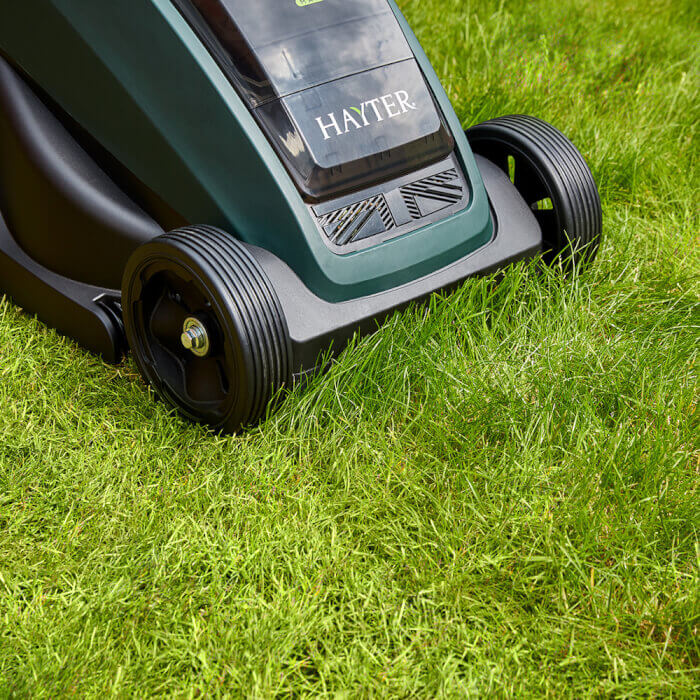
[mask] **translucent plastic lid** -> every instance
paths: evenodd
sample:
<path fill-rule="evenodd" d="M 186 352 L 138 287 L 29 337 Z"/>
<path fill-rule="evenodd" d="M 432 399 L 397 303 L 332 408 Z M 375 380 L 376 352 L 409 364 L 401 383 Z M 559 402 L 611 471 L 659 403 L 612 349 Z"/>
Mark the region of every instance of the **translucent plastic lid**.
<path fill-rule="evenodd" d="M 216 37 L 225 51 L 231 70 L 236 73 L 245 94 L 253 106 L 340 78 L 412 57 L 412 53 L 395 16 L 386 0 L 246 0 L 191 0 L 210 30 Z"/>
<path fill-rule="evenodd" d="M 255 110 L 260 122 L 295 179 L 300 190 L 311 199 L 318 200 L 345 190 L 358 189 L 383 179 L 396 176 L 448 155 L 453 150 L 454 142 L 415 61 L 409 60 L 347 77 L 264 104 Z"/>
<path fill-rule="evenodd" d="M 175 0 L 250 107 L 305 199 L 317 203 L 395 177 L 448 156 L 455 144 L 388 0 Z"/>

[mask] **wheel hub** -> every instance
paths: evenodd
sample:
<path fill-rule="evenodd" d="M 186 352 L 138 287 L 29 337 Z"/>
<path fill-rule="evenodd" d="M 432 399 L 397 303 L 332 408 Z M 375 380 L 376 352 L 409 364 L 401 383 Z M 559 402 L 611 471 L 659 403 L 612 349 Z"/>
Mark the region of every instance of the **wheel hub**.
<path fill-rule="evenodd" d="M 206 327 L 201 320 L 193 317 L 189 317 L 184 321 L 181 342 L 183 347 L 197 357 L 207 357 L 211 346 L 209 334 Z"/>

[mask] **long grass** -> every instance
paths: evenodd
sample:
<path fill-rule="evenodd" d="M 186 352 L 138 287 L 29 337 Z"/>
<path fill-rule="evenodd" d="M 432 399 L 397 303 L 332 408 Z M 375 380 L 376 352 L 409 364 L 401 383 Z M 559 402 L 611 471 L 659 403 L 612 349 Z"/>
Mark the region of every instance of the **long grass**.
<path fill-rule="evenodd" d="M 354 343 L 329 373 L 291 396 L 279 413 L 251 433 L 224 439 L 184 422 L 153 401 L 129 361 L 115 368 L 103 364 L 2 300 L 0 313 L 0 697 L 117 696 L 474 696 L 694 696 L 700 686 L 700 429 L 697 410 L 700 291 L 698 142 L 700 17 L 696 2 L 671 0 L 519 1 L 404 0 L 400 3 L 431 57 L 465 126 L 505 113 L 531 112 L 556 124 L 576 142 L 590 162 L 603 198 L 606 238 L 595 266 L 575 280 L 517 265 L 500 280 L 476 280 L 425 309 L 398 314 L 377 334 Z"/>

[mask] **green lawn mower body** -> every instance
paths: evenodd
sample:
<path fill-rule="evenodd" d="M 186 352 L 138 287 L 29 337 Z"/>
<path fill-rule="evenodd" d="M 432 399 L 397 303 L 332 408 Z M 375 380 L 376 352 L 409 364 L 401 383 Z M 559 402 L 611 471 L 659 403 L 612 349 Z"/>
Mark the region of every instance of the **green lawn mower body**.
<path fill-rule="evenodd" d="M 73 0 L 25 0 L 0 6 L 0 289 L 29 311 L 110 361 L 118 361 L 130 346 L 141 371 L 161 395 L 189 417 L 230 431 L 259 419 L 278 390 L 319 367 L 321 355 L 342 348 L 357 330 L 372 331 L 385 316 L 434 292 L 544 252 L 559 254 L 570 244 L 581 261 L 593 256 L 600 234 L 600 202 L 589 170 L 575 148 L 550 126 L 533 118 L 513 117 L 486 123 L 466 134 L 417 39 L 392 0 L 132 0 L 128 3 Z"/>

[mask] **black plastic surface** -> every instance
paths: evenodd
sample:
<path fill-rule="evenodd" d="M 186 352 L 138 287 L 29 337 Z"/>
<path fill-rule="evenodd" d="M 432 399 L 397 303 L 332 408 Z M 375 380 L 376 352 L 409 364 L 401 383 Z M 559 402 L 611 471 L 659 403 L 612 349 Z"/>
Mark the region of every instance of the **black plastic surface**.
<path fill-rule="evenodd" d="M 119 361 L 126 348 L 119 307 L 120 294 L 118 290 L 101 288 L 65 278 L 43 267 L 30 258 L 15 242 L 0 213 L 0 294 L 6 294 L 29 314 L 36 314 L 40 320 L 67 336 L 77 340 L 84 348 L 103 357 L 105 361 L 115 363 Z"/>
<path fill-rule="evenodd" d="M 488 191 L 497 225 L 496 234 L 490 243 L 456 263 L 419 280 L 384 293 L 338 304 L 325 302 L 310 292 L 288 266 L 268 251 L 242 244 L 260 265 L 279 300 L 291 343 L 291 368 L 297 379 L 316 370 L 320 356 L 330 349 L 339 353 L 356 332 L 373 332 L 382 320 L 398 310 L 428 297 L 432 292 L 453 288 L 470 276 L 489 274 L 511 263 L 537 255 L 542 247 L 541 231 L 532 212 L 503 172 L 494 164 L 477 155 L 477 161 Z M 117 290 L 93 286 L 63 277 L 43 267 L 33 260 L 17 245 L 0 214 L 0 292 L 7 294 L 25 310 L 110 362 L 119 361 L 126 344 L 120 316 L 120 294 Z"/>
<path fill-rule="evenodd" d="M 212 227 L 191 226 L 165 234 L 138 249 L 130 260 L 124 275 L 123 294 L 124 323 L 134 358 L 143 376 L 165 400 L 193 420 L 230 432 L 256 422 L 263 416 L 275 394 L 292 379 L 291 345 L 284 316 L 275 289 L 245 245 L 226 233 Z M 196 356 L 182 346 L 181 337 L 185 321 L 194 317 L 208 330 L 208 348 L 203 356 Z"/>
<path fill-rule="evenodd" d="M 162 233 L 162 229 L 113 182 L 6 61 L 0 58 L 0 208 L 16 242 L 35 260 L 44 267 L 69 278 L 78 279 L 99 287 L 119 288 L 124 267 L 131 252 L 142 243 Z"/>
<path fill-rule="evenodd" d="M 383 293 L 337 304 L 328 303 L 311 293 L 287 265 L 264 249 L 250 247 L 250 250 L 265 270 L 274 285 L 283 307 L 293 345 L 295 373 L 299 376 L 316 369 L 320 356 L 331 348 L 339 353 L 356 332 L 374 332 L 382 320 L 412 303 L 427 299 L 435 291 L 452 289 L 469 277 L 490 274 L 512 263 L 538 255 L 542 248 L 542 233 L 533 213 L 505 174 L 496 165 L 477 155 L 477 163 L 484 179 L 496 222 L 496 232 L 490 243 L 455 263 L 421 279 Z"/>
<path fill-rule="evenodd" d="M 453 153 L 447 159 L 361 192 L 332 200 L 310 207 L 324 241 L 336 254 L 349 254 L 410 232 L 463 210 L 467 205 L 472 191 L 456 157 Z"/>
<path fill-rule="evenodd" d="M 566 266 L 586 264 L 595 258 L 602 234 L 602 210 L 600 198 L 594 178 L 585 160 L 574 144 L 556 128 L 540 119 L 527 115 L 512 115 L 497 118 L 475 126 L 466 133 L 475 152 L 494 162 L 505 172 L 513 171 L 514 185 L 531 209 L 543 232 L 545 260 L 551 262 L 560 256 Z"/>

